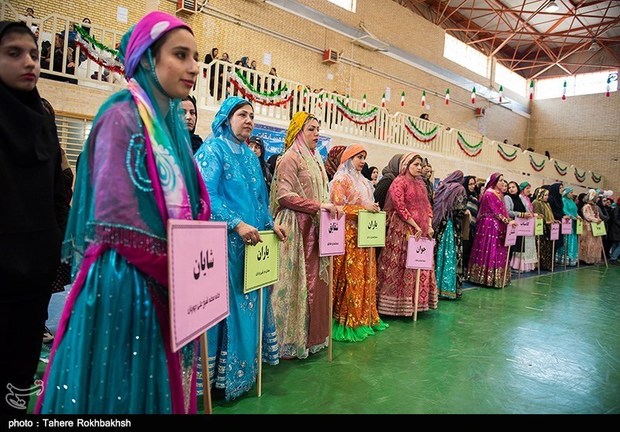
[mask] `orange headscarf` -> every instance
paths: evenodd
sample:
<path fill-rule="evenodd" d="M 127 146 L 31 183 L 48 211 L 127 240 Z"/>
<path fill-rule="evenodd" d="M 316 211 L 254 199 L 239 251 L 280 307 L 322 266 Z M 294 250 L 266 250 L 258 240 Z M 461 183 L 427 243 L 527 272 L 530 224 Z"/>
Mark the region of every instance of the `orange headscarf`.
<path fill-rule="evenodd" d="M 340 166 L 346 162 L 346 160 L 347 160 L 362 152 L 366 152 L 367 153 L 366 149 L 360 144 L 352 144 L 347 147 L 342 154 L 340 160 Z"/>

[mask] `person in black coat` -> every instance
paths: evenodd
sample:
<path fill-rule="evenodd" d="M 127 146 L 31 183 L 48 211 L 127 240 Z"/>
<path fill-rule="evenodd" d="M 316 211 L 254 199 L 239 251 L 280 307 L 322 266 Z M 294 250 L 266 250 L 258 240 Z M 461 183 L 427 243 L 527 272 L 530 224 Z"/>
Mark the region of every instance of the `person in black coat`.
<path fill-rule="evenodd" d="M 190 134 L 192 149 L 192 153 L 195 154 L 203 143 L 203 139 L 199 135 L 195 134 L 195 131 L 197 123 L 197 108 L 196 101 L 194 97 L 189 95 L 185 98 L 184 98 L 181 104 L 184 113 L 184 117 Z"/>
<path fill-rule="evenodd" d="M 60 262 L 62 237 L 68 216 L 68 209 L 61 166 L 60 146 L 54 121 L 44 108 L 36 86 L 40 72 L 39 57 L 35 37 L 25 23 L 0 21 L 0 144 L 0 187 L 3 197 L 2 211 L 0 211 L 0 328 L 5 329 L 0 366 L 0 412 L 14 415 L 26 412 L 30 395 L 37 394 L 41 384 L 33 385 L 33 378 L 36 373 L 52 283 Z"/>

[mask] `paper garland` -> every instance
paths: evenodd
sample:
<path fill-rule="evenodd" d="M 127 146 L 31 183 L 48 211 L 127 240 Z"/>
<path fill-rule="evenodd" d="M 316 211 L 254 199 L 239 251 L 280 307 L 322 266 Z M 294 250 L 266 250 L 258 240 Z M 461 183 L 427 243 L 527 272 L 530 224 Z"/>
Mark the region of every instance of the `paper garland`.
<path fill-rule="evenodd" d="M 568 166 L 567 166 L 563 168 L 556 162 L 558 161 L 554 161 L 554 166 L 556 170 L 561 176 L 565 176 L 567 173 Z"/>
<path fill-rule="evenodd" d="M 244 97 L 253 102 L 267 106 L 283 106 L 293 99 L 293 93 L 284 85 L 280 88 L 271 92 L 260 92 L 251 85 L 238 69 L 236 70 L 234 75 L 230 76 L 229 80 L 232 84 L 242 95 Z"/>
<path fill-rule="evenodd" d="M 462 136 L 461 132 L 457 132 L 457 143 L 461 149 L 467 156 L 472 157 L 477 157 L 481 153 L 482 149 L 483 140 L 481 139 L 477 144 L 473 145 L 467 142 L 467 140 Z"/>
<path fill-rule="evenodd" d="M 427 143 L 431 142 L 437 138 L 438 134 L 438 126 L 436 126 L 431 130 L 429 132 L 425 132 L 420 129 L 415 125 L 411 119 L 407 117 L 406 121 L 404 124 L 405 129 L 418 141 L 423 143 Z"/>
<path fill-rule="evenodd" d="M 532 156 L 533 155 L 529 155 L 530 163 L 531 167 L 536 171 L 539 172 L 543 170 L 545 165 L 546 160 L 544 159 L 542 160 L 540 164 L 536 162 Z"/>
<path fill-rule="evenodd" d="M 498 153 L 502 158 L 503 159 L 509 162 L 513 161 L 517 158 L 519 150 L 515 148 L 513 154 L 510 154 L 504 150 L 502 146 L 498 143 L 497 145 L 497 149 Z"/>

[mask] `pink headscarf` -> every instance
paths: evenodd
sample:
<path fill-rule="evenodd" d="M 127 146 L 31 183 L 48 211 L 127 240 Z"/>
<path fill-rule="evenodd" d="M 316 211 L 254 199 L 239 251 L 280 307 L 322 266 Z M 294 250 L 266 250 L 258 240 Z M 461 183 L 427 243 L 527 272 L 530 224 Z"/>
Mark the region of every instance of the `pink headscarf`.
<path fill-rule="evenodd" d="M 125 71 L 126 80 L 130 80 L 136 70 L 142 56 L 150 46 L 166 33 L 176 28 L 185 28 L 193 34 L 191 28 L 183 21 L 169 14 L 157 10 L 146 15 L 128 32 L 129 36 L 129 40 L 127 44 L 121 43 L 121 55 L 124 59 Z"/>

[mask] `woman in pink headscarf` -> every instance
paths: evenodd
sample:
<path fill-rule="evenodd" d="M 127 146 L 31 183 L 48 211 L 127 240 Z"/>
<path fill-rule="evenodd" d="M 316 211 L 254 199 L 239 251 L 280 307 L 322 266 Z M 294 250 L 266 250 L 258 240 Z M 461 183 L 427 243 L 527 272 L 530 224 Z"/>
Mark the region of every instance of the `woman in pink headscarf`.
<path fill-rule="evenodd" d="M 150 12 L 125 34 L 119 47 L 129 87 L 111 96 L 99 110 L 84 149 L 77 175 L 75 192 L 64 244 L 64 258 L 73 264 L 74 281 L 62 315 L 44 380 L 44 392 L 38 400 L 36 411 L 45 414 L 113 414 L 196 413 L 196 364 L 197 344 L 191 341 L 176 352 L 172 350 L 168 287 L 167 225 L 168 219 L 207 220 L 211 214 L 209 196 L 192 156 L 190 138 L 182 116 L 181 101 L 192 90 L 199 70 L 196 41 L 190 28 L 178 18 L 162 12 Z"/>
<path fill-rule="evenodd" d="M 504 244 L 507 224 L 516 225 L 509 217 L 503 198 L 504 181 L 502 173 L 495 172 L 491 175 L 485 185 L 485 191 L 481 198 L 477 217 L 476 232 L 472 247 L 468 270 L 468 278 L 472 283 L 497 288 L 502 288 L 510 282 L 510 270 L 505 272 L 507 257 L 507 248 Z"/>

